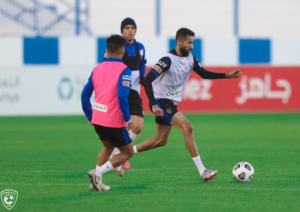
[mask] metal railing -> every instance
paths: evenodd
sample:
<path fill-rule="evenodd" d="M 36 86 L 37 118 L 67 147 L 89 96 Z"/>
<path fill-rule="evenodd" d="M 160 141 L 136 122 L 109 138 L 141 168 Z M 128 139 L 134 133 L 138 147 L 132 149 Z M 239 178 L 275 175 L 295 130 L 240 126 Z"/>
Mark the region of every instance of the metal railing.
<path fill-rule="evenodd" d="M 68 24 L 74 28 L 74 34 L 78 35 L 84 33 L 88 35 L 93 35 L 89 27 L 89 0 L 73 0 L 73 4 L 66 0 L 55 0 L 50 5 L 45 3 L 41 0 L 0 0 L 2 2 L 0 5 L 0 14 L 7 18 L 24 27 L 34 32 L 38 36 L 42 35 L 46 32 L 50 30 L 59 23 L 64 22 Z M 63 6 L 63 12 L 57 8 L 62 8 Z"/>

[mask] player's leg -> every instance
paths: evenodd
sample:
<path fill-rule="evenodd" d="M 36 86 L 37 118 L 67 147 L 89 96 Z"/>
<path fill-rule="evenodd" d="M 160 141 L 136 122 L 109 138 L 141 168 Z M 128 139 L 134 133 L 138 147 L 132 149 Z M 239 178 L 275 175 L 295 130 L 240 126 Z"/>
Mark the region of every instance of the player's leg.
<path fill-rule="evenodd" d="M 97 166 L 101 166 L 109 160 L 109 157 L 113 151 L 115 147 L 113 147 L 109 141 L 102 141 L 102 142 L 104 146 L 104 148 L 100 151 L 98 155 Z"/>
<path fill-rule="evenodd" d="M 171 121 L 171 124 L 175 127 L 181 131 L 184 136 L 185 144 L 190 154 L 196 165 L 201 176 L 203 181 L 207 182 L 213 179 L 218 173 L 217 171 L 213 171 L 207 170 L 204 166 L 202 162 L 194 139 L 193 132 L 193 127 L 191 124 L 181 112 L 177 112 L 173 117 Z"/>
<path fill-rule="evenodd" d="M 88 176 L 92 183 L 91 187 L 90 185 L 90 190 L 100 191 L 103 190 L 108 190 L 111 188 L 110 187 L 103 184 L 102 181 L 102 174 L 110 170 L 111 170 L 111 165 L 108 161 L 109 156 L 113 150 L 114 148 L 108 140 L 109 140 L 108 136 L 107 135 L 105 127 L 97 125 L 94 125 L 95 130 L 104 146 L 103 148 L 98 155 L 97 163 L 96 168 L 88 172 L 87 176 Z"/>
<path fill-rule="evenodd" d="M 152 149 L 158 147 L 167 145 L 168 137 L 172 129 L 172 126 L 156 124 L 156 133 L 154 138 L 150 138 L 135 146 L 134 147 L 134 154 Z"/>
<path fill-rule="evenodd" d="M 120 151 L 120 153 L 114 156 L 110 161 L 110 163 L 111 163 L 113 167 L 117 167 L 124 163 L 126 161 L 133 156 L 133 148 L 132 143 L 127 144 L 126 146 L 118 147 Z"/>
<path fill-rule="evenodd" d="M 144 120 L 144 118 L 140 116 L 135 115 L 131 115 L 132 123 L 133 121 L 133 126 L 131 130 L 129 130 L 129 136 L 132 141 L 132 143 L 137 139 L 141 132 L 143 128 Z"/>
<path fill-rule="evenodd" d="M 137 91 L 131 89 L 128 97 L 128 101 L 130 108 L 130 113 L 133 124 L 133 125 L 132 129 L 128 131 L 129 136 L 133 144 L 136 141 L 140 134 L 143 128 L 144 120 L 144 116 L 143 112 L 142 101 Z M 117 149 L 116 147 L 111 156 L 111 159 L 114 155 L 119 154 L 120 150 L 119 152 L 118 148 Z M 125 170 L 130 168 L 130 165 L 128 161 L 126 161 L 124 165 Z"/>
<path fill-rule="evenodd" d="M 96 170 L 92 170 L 88 172 L 88 176 L 92 183 L 92 189 L 97 191 L 106 190 L 102 188 L 102 177 L 105 173 L 122 164 L 131 157 L 133 156 L 133 147 L 131 141 L 125 128 L 112 128 L 95 125 L 95 129 L 101 139 L 104 146 L 103 150 L 99 153 Z M 119 147 L 120 153 L 112 158 L 110 161 L 107 161 L 111 152 L 112 152 L 115 147 Z"/>
<path fill-rule="evenodd" d="M 191 124 L 185 117 L 182 113 L 178 111 L 173 117 L 171 122 L 172 126 L 176 127 L 177 129 L 181 131 L 184 136 L 185 144 L 190 154 L 193 158 L 198 156 L 199 155 L 198 151 L 193 135 L 193 127 Z"/>

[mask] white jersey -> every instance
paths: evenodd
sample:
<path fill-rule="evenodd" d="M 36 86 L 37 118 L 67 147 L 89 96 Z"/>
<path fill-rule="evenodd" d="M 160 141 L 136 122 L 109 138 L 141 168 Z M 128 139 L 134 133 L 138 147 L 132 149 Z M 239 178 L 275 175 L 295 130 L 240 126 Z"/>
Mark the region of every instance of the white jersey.
<path fill-rule="evenodd" d="M 164 72 L 156 79 L 152 82 L 153 90 L 154 95 L 155 99 L 163 99 L 163 98 L 172 100 L 176 104 L 182 100 L 184 91 L 190 75 L 193 69 L 194 65 L 194 58 L 191 53 L 186 57 L 181 57 L 170 53 L 166 53 L 165 57 L 169 57 L 171 60 L 171 65 L 168 71 Z"/>

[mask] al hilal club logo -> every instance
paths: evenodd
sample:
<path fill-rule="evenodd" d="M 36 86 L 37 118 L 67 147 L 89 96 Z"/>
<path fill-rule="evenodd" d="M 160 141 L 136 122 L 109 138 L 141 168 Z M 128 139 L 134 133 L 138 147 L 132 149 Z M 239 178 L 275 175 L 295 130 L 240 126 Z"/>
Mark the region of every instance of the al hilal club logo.
<path fill-rule="evenodd" d="M 9 210 L 13 208 L 17 201 L 18 196 L 18 192 L 14 190 L 10 189 L 6 189 L 8 190 L 3 190 L 1 193 L 1 199 L 4 206 Z"/>

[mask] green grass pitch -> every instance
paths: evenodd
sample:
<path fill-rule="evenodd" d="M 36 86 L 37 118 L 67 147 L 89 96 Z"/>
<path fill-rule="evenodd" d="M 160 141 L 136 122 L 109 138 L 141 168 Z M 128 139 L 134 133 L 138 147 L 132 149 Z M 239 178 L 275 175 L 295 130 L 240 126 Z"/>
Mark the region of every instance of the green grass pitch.
<path fill-rule="evenodd" d="M 286 114 L 190 114 L 186 116 L 194 126 L 194 135 L 202 160 L 207 168 L 219 170 L 219 175 L 209 183 L 203 183 L 194 163 L 184 145 L 183 135 L 173 127 L 167 146 L 148 151 L 134 156 L 130 161 L 131 169 L 126 171 L 123 178 L 117 176 L 116 172 L 112 171 L 104 175 L 104 183 L 111 186 L 111 190 L 106 192 L 95 192 L 89 191 L 89 182 L 86 176 L 87 171 L 95 168 L 97 156 L 102 147 L 101 143 L 93 129 L 83 116 L 39 117 L 0 117 L 0 191 L 11 188 L 19 192 L 18 200 L 12 211 L 149 211 L 153 212 L 168 211 L 300 211 L 300 113 L 290 113 Z M 235 163 L 245 161 L 252 164 L 255 170 L 255 175 L 253 181 L 249 183 L 237 183 L 232 176 L 232 169 Z M 154 115 L 146 115 L 143 132 L 135 143 L 139 143 L 148 138 L 154 136 L 155 130 Z M 7 211 L 7 209 L 0 202 L 0 211 Z"/>

